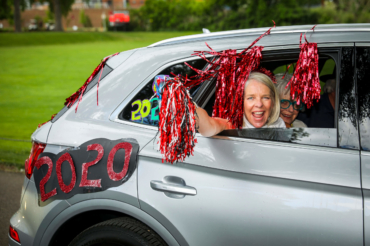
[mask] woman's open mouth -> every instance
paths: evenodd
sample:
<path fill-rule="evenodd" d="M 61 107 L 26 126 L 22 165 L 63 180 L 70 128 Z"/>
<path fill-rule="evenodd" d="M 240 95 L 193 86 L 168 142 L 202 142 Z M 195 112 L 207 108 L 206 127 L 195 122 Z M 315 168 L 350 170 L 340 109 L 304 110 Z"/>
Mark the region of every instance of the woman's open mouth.
<path fill-rule="evenodd" d="M 262 120 L 265 113 L 264 111 L 259 111 L 261 112 L 252 112 L 253 117 L 257 120 Z"/>

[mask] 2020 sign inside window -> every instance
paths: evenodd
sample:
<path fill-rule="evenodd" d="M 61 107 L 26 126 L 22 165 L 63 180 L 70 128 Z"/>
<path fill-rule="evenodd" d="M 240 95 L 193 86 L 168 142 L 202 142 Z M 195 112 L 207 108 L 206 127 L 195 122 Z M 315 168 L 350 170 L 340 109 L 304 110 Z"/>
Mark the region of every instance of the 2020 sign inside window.
<path fill-rule="evenodd" d="M 168 75 L 157 75 L 153 81 L 152 86 L 153 95 L 152 98 L 145 99 L 141 100 L 139 99 L 135 101 L 131 104 L 132 108 L 131 115 L 131 121 L 156 126 L 158 125 L 159 117 L 159 112 L 161 100 L 161 91 L 163 83 L 170 78 Z"/>

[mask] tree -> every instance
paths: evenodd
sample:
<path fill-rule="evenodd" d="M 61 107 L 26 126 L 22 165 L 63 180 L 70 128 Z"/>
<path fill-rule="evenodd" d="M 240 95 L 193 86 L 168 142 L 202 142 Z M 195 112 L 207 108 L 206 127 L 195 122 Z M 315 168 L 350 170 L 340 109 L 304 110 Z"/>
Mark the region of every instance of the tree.
<path fill-rule="evenodd" d="M 15 31 L 20 33 L 21 29 L 21 21 L 20 12 L 25 9 L 26 4 L 25 0 L 0 0 L 0 20 L 4 19 L 8 19 L 10 23 L 12 23 L 14 19 L 15 27 Z"/>
<path fill-rule="evenodd" d="M 11 24 L 14 20 L 15 26 L 15 31 L 20 33 L 21 29 L 21 24 L 20 11 L 25 9 L 26 4 L 24 0 L 0 0 L 0 20 L 4 19 L 8 19 Z"/>
<path fill-rule="evenodd" d="M 14 20 L 15 32 L 21 32 L 21 16 L 20 11 L 21 13 L 20 8 L 20 0 L 14 0 Z"/>
<path fill-rule="evenodd" d="M 49 10 L 54 14 L 55 18 L 55 31 L 63 31 L 62 20 L 62 16 L 67 17 L 68 14 L 71 9 L 71 7 L 74 2 L 74 0 L 43 0 L 43 2 L 48 2 L 49 4 Z"/>
<path fill-rule="evenodd" d="M 12 16 L 12 0 L 0 0 L 0 20 L 7 19 L 11 18 Z"/>

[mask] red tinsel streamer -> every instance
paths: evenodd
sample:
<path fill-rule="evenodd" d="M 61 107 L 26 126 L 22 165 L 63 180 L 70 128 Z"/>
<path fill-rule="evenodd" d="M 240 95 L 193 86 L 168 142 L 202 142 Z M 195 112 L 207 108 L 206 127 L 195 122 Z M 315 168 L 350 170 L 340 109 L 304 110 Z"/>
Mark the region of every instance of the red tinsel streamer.
<path fill-rule="evenodd" d="M 68 107 L 71 107 L 78 99 L 78 102 L 75 109 L 75 112 L 77 112 L 78 106 L 82 99 L 84 93 L 88 85 L 92 80 L 96 74 L 100 71 L 102 72 L 103 68 L 105 65 L 108 59 L 120 53 L 115 53 L 117 54 L 114 54 L 104 58 L 100 64 L 95 68 L 93 72 L 88 78 L 82 86 L 74 93 L 69 97 L 66 100 L 64 104 L 65 105 Z M 100 75 L 97 86 L 97 105 L 98 103 L 98 92 L 99 82 L 101 77 L 101 73 Z"/>
<path fill-rule="evenodd" d="M 243 104 L 244 86 L 251 71 L 258 69 L 262 58 L 262 52 L 263 46 L 253 46 L 264 36 L 270 34 L 271 29 L 275 27 L 275 21 L 273 27 L 272 27 L 258 38 L 246 49 L 239 53 L 235 50 L 227 50 L 220 52 L 216 52 L 207 44 L 206 44 L 210 51 L 197 51 L 192 55 L 197 55 L 208 62 L 208 65 L 204 71 L 196 69 L 187 64 L 191 68 L 199 74 L 193 79 L 184 79 L 184 85 L 189 89 L 205 81 L 217 76 L 216 89 L 216 97 L 212 116 L 227 119 L 231 122 L 234 128 L 241 128 L 243 121 Z M 207 54 L 216 57 L 213 61 L 206 58 Z M 267 71 L 260 71 L 269 75 Z"/>
<path fill-rule="evenodd" d="M 265 68 L 261 67 L 258 68 L 253 70 L 253 72 L 257 72 L 262 73 L 268 76 L 272 81 L 272 82 L 276 84 L 276 78 L 274 74 L 269 70 Z"/>
<path fill-rule="evenodd" d="M 53 120 L 53 119 L 56 115 L 57 114 L 53 114 L 51 117 L 51 119 L 43 123 L 38 125 L 38 129 L 39 128 L 48 122 L 52 120 Z"/>
<path fill-rule="evenodd" d="M 190 96 L 188 91 L 178 77 L 175 78 L 168 81 L 164 84 L 162 91 L 162 98 L 161 107 L 159 113 L 159 117 L 160 149 L 165 161 L 172 163 L 176 161 L 183 161 L 188 156 L 193 155 L 193 151 L 196 141 L 195 136 L 195 107 Z"/>
<path fill-rule="evenodd" d="M 290 84 L 291 88 L 290 91 L 292 99 L 297 98 L 297 105 L 301 102 L 305 103 L 309 109 L 313 104 L 313 99 L 320 100 L 320 93 L 321 89 L 319 77 L 318 63 L 319 59 L 318 54 L 317 43 L 309 43 L 306 38 L 306 34 L 304 35 L 305 41 L 302 45 L 302 33 L 300 39 L 300 53 L 293 76 L 287 85 L 287 88 Z M 316 27 L 314 26 L 312 30 Z"/>

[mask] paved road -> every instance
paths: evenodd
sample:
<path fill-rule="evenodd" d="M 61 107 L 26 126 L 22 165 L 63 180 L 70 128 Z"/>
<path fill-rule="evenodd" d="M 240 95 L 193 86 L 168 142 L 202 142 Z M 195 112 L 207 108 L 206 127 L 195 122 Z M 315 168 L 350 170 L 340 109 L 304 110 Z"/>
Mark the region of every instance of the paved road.
<path fill-rule="evenodd" d="M 9 221 L 12 215 L 19 209 L 20 203 L 20 199 L 22 186 L 25 175 L 22 173 L 6 172 L 0 171 L 0 245 L 4 246 L 8 245 L 8 239 Z"/>

